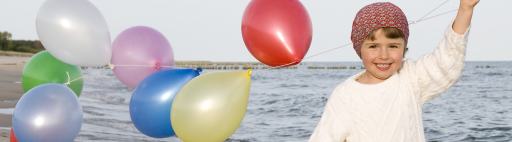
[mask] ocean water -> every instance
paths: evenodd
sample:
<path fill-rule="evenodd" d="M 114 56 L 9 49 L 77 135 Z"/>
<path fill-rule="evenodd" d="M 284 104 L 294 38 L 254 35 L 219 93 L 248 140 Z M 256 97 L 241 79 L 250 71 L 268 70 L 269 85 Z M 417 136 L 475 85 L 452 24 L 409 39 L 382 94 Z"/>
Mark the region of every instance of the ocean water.
<path fill-rule="evenodd" d="M 328 97 L 336 85 L 355 73 L 361 71 L 359 63 L 307 63 L 295 70 L 257 70 L 253 71 L 250 97 L 246 115 L 240 127 L 227 141 L 234 142 L 300 142 L 307 141 L 319 120 Z M 482 141 L 499 142 L 512 141 L 512 62 L 467 62 L 462 77 L 454 86 L 437 98 L 424 105 L 423 116 L 427 141 Z M 130 119 L 128 104 L 132 93 L 115 78 L 110 70 L 104 69 L 83 69 L 85 83 L 84 90 L 80 98 L 84 113 L 84 119 L 81 131 L 76 141 L 103 141 L 107 142 L 152 141 L 180 141 L 176 138 L 156 139 L 148 137 L 137 131 Z M 336 65 L 353 66 L 357 68 L 339 70 L 317 69 L 307 69 L 306 66 L 316 66 L 319 65 Z"/>

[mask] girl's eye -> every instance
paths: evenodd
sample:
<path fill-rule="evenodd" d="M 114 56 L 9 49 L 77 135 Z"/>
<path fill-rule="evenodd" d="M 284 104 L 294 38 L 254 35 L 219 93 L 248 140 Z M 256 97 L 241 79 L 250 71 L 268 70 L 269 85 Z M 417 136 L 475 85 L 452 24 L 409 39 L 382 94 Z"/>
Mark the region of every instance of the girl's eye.
<path fill-rule="evenodd" d="M 376 45 L 370 45 L 369 48 L 376 48 Z"/>
<path fill-rule="evenodd" d="M 391 46 L 389 47 L 391 48 L 398 48 L 398 46 L 393 45 Z"/>

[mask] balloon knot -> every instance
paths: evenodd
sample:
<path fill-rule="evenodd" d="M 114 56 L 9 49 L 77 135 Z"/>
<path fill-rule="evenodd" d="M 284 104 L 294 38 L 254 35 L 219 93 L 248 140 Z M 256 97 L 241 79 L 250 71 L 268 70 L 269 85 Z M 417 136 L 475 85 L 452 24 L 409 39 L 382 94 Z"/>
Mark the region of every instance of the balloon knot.
<path fill-rule="evenodd" d="M 71 78 L 69 72 L 66 71 L 67 78 L 67 82 L 63 84 L 68 85 L 69 85 L 71 81 Z"/>
<path fill-rule="evenodd" d="M 110 64 L 109 62 L 108 67 L 108 68 L 112 70 L 116 67 L 115 66 L 114 64 Z"/>
<path fill-rule="evenodd" d="M 154 66 L 154 70 L 156 70 L 157 71 L 161 69 L 161 63 L 160 62 L 156 62 Z"/>
<path fill-rule="evenodd" d="M 252 75 L 252 69 L 248 69 L 247 72 L 249 77 L 250 76 Z"/>

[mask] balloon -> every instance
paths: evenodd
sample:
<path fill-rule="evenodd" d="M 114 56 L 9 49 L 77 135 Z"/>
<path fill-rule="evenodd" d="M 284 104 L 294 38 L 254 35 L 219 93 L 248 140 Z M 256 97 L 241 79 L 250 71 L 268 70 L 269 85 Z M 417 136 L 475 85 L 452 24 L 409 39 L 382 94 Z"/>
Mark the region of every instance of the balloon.
<path fill-rule="evenodd" d="M 252 0 L 246 8 L 243 18 L 241 27 L 243 39 L 247 48 L 254 57 L 264 64 L 271 66 L 288 66 L 298 64 L 303 59 L 309 48 L 312 38 L 312 23 L 306 10 L 299 0 Z"/>
<path fill-rule="evenodd" d="M 18 142 L 16 138 L 14 133 L 13 128 L 11 128 L 10 133 L 10 142 Z"/>
<path fill-rule="evenodd" d="M 37 141 L 46 142 L 70 142 L 77 136 L 81 128 L 82 118 L 82 110 L 77 97 L 66 85 L 50 83 L 46 84 L 40 85 L 26 92 L 20 99 L 16 105 L 13 115 L 12 125 L 17 139 L 22 142 L 33 142 Z"/>
<path fill-rule="evenodd" d="M 80 95 L 83 87 L 83 79 L 81 79 L 81 73 L 80 69 L 76 66 L 65 63 L 57 59 L 50 54 L 46 51 L 42 51 L 31 57 L 29 61 L 24 67 L 22 75 L 22 87 L 25 93 L 32 88 L 37 86 L 41 84 L 50 83 L 65 83 L 69 81 L 73 81 L 68 85 L 78 97 Z M 67 73 L 69 73 L 69 79 L 68 77 Z"/>
<path fill-rule="evenodd" d="M 124 31 L 119 35 L 118 35 L 113 44 L 112 64 L 114 64 L 114 68 L 113 70 L 115 75 L 119 80 L 130 88 L 136 87 L 140 81 L 141 81 L 146 77 L 155 72 L 160 70 L 164 66 L 174 66 L 173 52 L 169 43 L 163 35 L 157 31 L 149 27 L 137 26 L 128 29 Z"/>
<path fill-rule="evenodd" d="M 248 71 L 221 72 L 205 74 L 195 78 L 190 81 L 180 90 L 172 104 L 171 117 L 171 123 L 176 134 L 182 141 L 189 142 L 218 142 L 226 140 L 239 126 L 243 118 L 246 111 L 248 100 L 250 85 L 250 70 Z"/>
<path fill-rule="evenodd" d="M 181 88 L 184 85 L 193 78 L 199 75 L 198 70 L 188 69 L 171 69 L 157 72 L 144 79 L 134 91 L 130 103 L 130 112 L 131 120 L 139 131 L 148 136 L 156 138 L 161 138 L 173 136 L 175 135 L 171 125 L 170 118 L 171 103 L 175 96 Z"/>
<path fill-rule="evenodd" d="M 87 0 L 47 0 L 40 8 L 36 20 L 36 27 L 39 38 L 44 46 L 52 55 L 66 63 L 83 66 L 99 66 L 106 65 L 110 62 L 111 54 L 111 47 L 110 34 L 105 19 L 94 5 Z"/>

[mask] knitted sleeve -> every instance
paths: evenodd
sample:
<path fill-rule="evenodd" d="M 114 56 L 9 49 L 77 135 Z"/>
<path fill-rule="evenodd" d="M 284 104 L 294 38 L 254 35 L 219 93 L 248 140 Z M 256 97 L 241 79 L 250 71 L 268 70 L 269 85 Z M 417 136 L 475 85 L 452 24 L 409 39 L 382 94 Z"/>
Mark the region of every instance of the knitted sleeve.
<path fill-rule="evenodd" d="M 410 68 L 418 88 L 419 94 L 418 98 L 420 99 L 421 104 L 423 104 L 427 101 L 437 96 L 441 93 L 445 91 L 456 82 L 461 75 L 464 65 L 465 54 L 468 36 L 469 27 L 463 35 L 454 32 L 451 26 L 445 31 L 444 36 L 436 49 L 431 53 L 425 55 L 419 59 L 414 63 L 412 63 Z"/>

